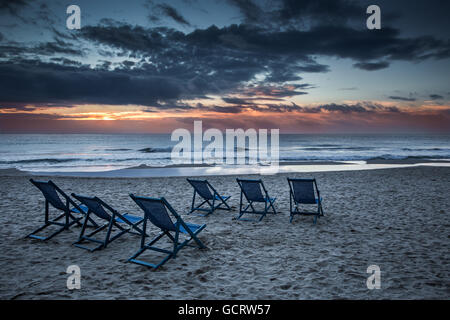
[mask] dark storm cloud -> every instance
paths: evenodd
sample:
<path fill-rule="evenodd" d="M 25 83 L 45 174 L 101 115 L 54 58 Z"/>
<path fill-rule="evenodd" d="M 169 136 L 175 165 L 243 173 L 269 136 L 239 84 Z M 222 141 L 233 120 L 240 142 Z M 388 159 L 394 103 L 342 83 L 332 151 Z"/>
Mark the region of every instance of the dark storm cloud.
<path fill-rule="evenodd" d="M 246 22 L 255 22 L 259 20 L 263 14 L 263 13 L 260 7 L 255 3 L 251 0 L 228 0 L 228 2 L 232 5 L 236 6 L 241 12 L 245 18 Z"/>
<path fill-rule="evenodd" d="M 432 94 L 429 96 L 431 100 L 440 100 L 444 99 L 444 97 L 440 95 L 436 94 Z"/>
<path fill-rule="evenodd" d="M 183 25 L 189 26 L 191 25 L 175 8 L 169 5 L 165 4 L 160 4 L 156 6 L 166 15 L 171 18 L 178 23 L 179 23 Z"/>
<path fill-rule="evenodd" d="M 302 74 L 310 72 L 321 73 L 330 71 L 328 66 L 317 62 L 316 56 L 353 59 L 355 68 L 371 71 L 387 68 L 393 60 L 418 61 L 429 59 L 441 59 L 450 57 L 450 42 L 429 36 L 415 37 L 401 37 L 399 30 L 387 27 L 374 31 L 354 27 L 346 23 L 335 25 L 330 23 L 344 15 L 350 19 L 361 9 L 352 1 L 280 1 L 268 10 L 249 0 L 228 1 L 238 7 L 246 18 L 244 24 L 219 27 L 214 26 L 185 33 L 169 27 L 146 27 L 128 24 L 106 19 L 97 25 L 85 26 L 77 32 L 63 32 L 54 30 L 54 41 L 45 42 L 32 46 L 26 46 L 9 43 L 0 47 L 0 58 L 9 59 L 0 64 L 0 87 L 8 89 L 0 91 L 0 101 L 41 102 L 128 104 L 138 104 L 163 108 L 178 99 L 204 98 L 210 95 L 225 96 L 238 93 L 250 97 L 264 96 L 276 98 L 286 98 L 306 94 L 311 85 L 290 84 L 302 80 Z M 122 62 L 114 63 L 98 59 L 95 68 L 78 63 L 66 56 L 83 56 L 85 47 L 95 51 L 106 59 L 112 58 L 122 58 Z M 190 24 L 175 8 L 164 5 L 156 5 L 170 18 L 184 25 Z M 308 24 L 308 28 L 300 28 L 288 22 L 304 18 L 314 22 Z M 259 21 L 272 17 L 265 25 Z"/>
<path fill-rule="evenodd" d="M 93 70 L 87 67 L 63 66 L 58 64 L 35 62 L 18 64 L 0 63 L 0 101 L 12 101 L 22 103 L 66 103 L 70 104 L 85 103 L 114 104 L 132 104 L 151 105 L 157 103 L 157 99 L 173 99 L 181 96 L 183 89 L 183 84 L 173 79 L 155 76 L 147 76 L 130 72 Z"/>
<path fill-rule="evenodd" d="M 16 112 L 12 113 L 2 113 L 1 120 L 2 121 L 15 120 L 13 121 L 22 120 L 56 120 L 60 118 L 61 118 L 61 116 L 50 114 L 41 114 L 25 113 Z"/>
<path fill-rule="evenodd" d="M 336 104 L 326 104 L 328 105 L 323 105 L 316 108 L 315 109 L 315 110 L 335 112 L 344 113 L 366 113 L 372 111 L 372 110 L 365 108 L 362 106 L 357 104 L 357 105 Z"/>
<path fill-rule="evenodd" d="M 7 12 L 13 15 L 17 15 L 20 10 L 25 7 L 28 6 L 28 1 L 24 0 L 0 0 L 0 12 Z"/>
<path fill-rule="evenodd" d="M 243 89 L 239 89 L 238 92 L 243 95 L 250 96 L 262 96 L 279 98 L 283 98 L 306 94 L 308 93 L 304 91 L 300 91 L 297 89 L 301 89 L 305 90 L 314 87 L 309 84 L 292 84 L 279 86 L 277 85 L 268 85 L 260 84 L 258 85 L 251 85 L 247 86 Z"/>
<path fill-rule="evenodd" d="M 381 61 L 383 62 L 365 62 L 355 63 L 353 66 L 360 69 L 368 71 L 374 71 L 384 69 L 389 67 L 389 63 L 387 62 Z"/>
<path fill-rule="evenodd" d="M 165 16 L 182 25 L 187 26 L 192 26 L 187 20 L 177 9 L 170 5 L 166 3 L 159 4 L 155 4 L 152 0 L 147 0 L 144 5 L 150 12 L 148 18 L 153 22 L 157 22 L 161 21 L 161 16 Z"/>
<path fill-rule="evenodd" d="M 168 46 L 167 41 L 161 37 L 170 31 L 163 28 L 147 29 L 141 26 L 121 25 L 99 25 L 97 26 L 89 26 L 83 27 L 80 31 L 80 37 L 95 43 L 101 44 L 124 50 L 128 50 L 134 52 L 147 52 L 149 53 Z M 172 39 L 175 36 L 168 34 Z M 177 31 L 171 30 L 171 32 L 178 33 Z"/>
<path fill-rule="evenodd" d="M 364 8 L 356 3 L 355 1 L 337 0 L 323 0 L 319 1 L 315 0 L 282 0 L 282 6 L 279 12 L 280 18 L 283 20 L 301 19 L 310 18 L 310 20 L 316 20 L 325 21 L 330 23 L 334 23 L 343 21 L 357 17 L 361 19 L 361 13 L 365 12 Z"/>
<path fill-rule="evenodd" d="M 251 104 L 253 103 L 245 99 L 231 97 L 223 97 L 222 99 L 225 103 L 234 104 L 240 104 L 242 105 Z"/>
<path fill-rule="evenodd" d="M 245 109 L 240 106 L 215 106 L 210 108 L 209 109 L 209 110 L 214 112 L 232 114 L 236 114 L 241 113 Z"/>
<path fill-rule="evenodd" d="M 228 0 L 228 2 L 238 8 L 243 16 L 246 23 L 264 25 L 275 25 L 283 27 L 291 26 L 300 24 L 306 27 L 319 24 L 330 23 L 343 23 L 349 20 L 356 19 L 360 19 L 364 17 L 365 9 L 354 1 L 338 0 L 289 0 L 273 1 L 268 4 L 260 1 L 248 0 Z"/>
<path fill-rule="evenodd" d="M 83 56 L 84 54 L 83 50 L 80 46 L 73 43 L 66 42 L 57 38 L 53 41 L 39 43 L 35 45 L 29 45 L 21 43 L 13 42 L 5 42 L 5 44 L 0 46 L 0 58 L 6 58 L 10 60 L 10 62 L 14 62 L 26 60 L 28 55 L 39 56 L 51 56 L 59 54 L 70 56 Z"/>
<path fill-rule="evenodd" d="M 137 26 L 123 25 L 121 26 L 88 26 L 82 29 L 82 36 L 89 40 L 126 50 L 151 53 L 164 48 L 177 48 L 185 54 L 202 56 L 223 50 L 222 55 L 236 57 L 253 54 L 257 58 L 276 61 L 284 60 L 285 64 L 298 69 L 299 72 L 322 72 L 327 71 L 327 66 L 317 64 L 310 56 L 315 55 L 322 55 L 353 59 L 368 63 L 372 60 L 384 58 L 394 60 L 406 60 L 417 61 L 425 59 L 450 57 L 450 42 L 436 39 L 432 37 L 400 38 L 398 30 L 387 28 L 373 32 L 365 30 L 356 30 L 352 28 L 343 26 L 319 26 L 306 31 L 295 30 L 281 31 L 275 30 L 269 31 L 248 25 L 233 25 L 221 28 L 213 26 L 206 29 L 199 29 L 187 34 L 168 28 L 152 28 L 148 29 Z M 309 63 L 302 67 L 295 64 L 299 61 Z"/>
<path fill-rule="evenodd" d="M 385 112 L 386 113 L 398 113 L 401 111 L 397 107 L 393 106 L 384 106 L 376 103 L 364 102 L 366 103 L 346 104 L 336 104 L 336 103 L 321 105 L 316 107 L 312 107 L 307 109 L 303 107 L 303 111 L 308 110 L 313 113 L 320 112 L 333 112 L 345 114 L 356 113 L 372 113 L 376 112 L 381 113 Z"/>
<path fill-rule="evenodd" d="M 30 48 L 30 53 L 44 55 L 63 54 L 68 55 L 83 56 L 83 51 L 78 48 L 75 48 L 72 44 L 61 41 L 55 41 L 53 42 L 48 42 L 42 43 L 33 48 Z"/>
<path fill-rule="evenodd" d="M 206 107 L 202 105 L 202 108 L 212 111 L 222 113 L 228 113 L 233 114 L 240 113 L 247 109 L 265 113 L 290 113 L 295 112 L 309 114 L 329 113 L 346 114 L 358 114 L 381 113 L 398 113 L 402 112 L 395 106 L 384 106 L 374 103 L 369 102 L 352 104 L 342 104 L 334 103 L 315 106 L 300 106 L 294 103 L 288 104 L 259 104 L 237 99 L 224 99 L 225 102 L 230 103 L 236 103 L 235 105 L 229 106 L 220 106 Z M 199 106 L 191 106 L 194 108 Z"/>
<path fill-rule="evenodd" d="M 415 98 L 411 98 L 398 96 L 390 96 L 389 98 L 393 100 L 406 101 L 412 102 L 417 100 Z"/>

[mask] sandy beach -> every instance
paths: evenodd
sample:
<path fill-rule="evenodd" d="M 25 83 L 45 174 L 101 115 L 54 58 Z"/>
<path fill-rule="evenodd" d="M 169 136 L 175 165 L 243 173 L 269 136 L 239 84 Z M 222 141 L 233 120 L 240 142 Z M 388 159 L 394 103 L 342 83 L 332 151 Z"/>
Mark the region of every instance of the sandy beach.
<path fill-rule="evenodd" d="M 235 176 L 211 176 L 207 178 L 222 195 L 231 195 L 232 212 L 218 211 L 206 218 L 187 214 L 192 196 L 192 189 L 183 177 L 157 178 L 103 178 L 51 177 L 53 181 L 66 192 L 98 196 L 121 212 L 143 215 L 127 194 L 158 197 L 163 195 L 187 222 L 208 224 L 199 237 L 209 247 L 205 250 L 188 247 L 158 270 L 154 271 L 125 261 L 139 248 L 139 236 L 127 234 L 112 243 L 105 249 L 91 253 L 71 245 L 77 238 L 80 228 L 76 226 L 45 243 L 22 238 L 43 222 L 44 201 L 40 192 L 28 181 L 29 176 L 10 172 L 0 177 L 1 216 L 0 299 L 450 299 L 450 201 L 450 167 L 416 167 L 411 168 L 356 171 L 281 174 L 262 177 L 271 196 L 276 197 L 277 215 L 268 215 L 261 223 L 231 220 L 236 215 L 239 202 L 239 190 Z M 325 216 L 314 226 L 312 217 L 297 217 L 289 224 L 289 198 L 287 177 L 316 177 L 324 202 Z M 81 290 L 66 289 L 66 268 L 74 263 L 81 268 Z M 366 285 L 368 265 L 378 265 L 381 270 L 381 290 L 368 290 Z M 36 177 L 44 181 L 48 177 Z"/>

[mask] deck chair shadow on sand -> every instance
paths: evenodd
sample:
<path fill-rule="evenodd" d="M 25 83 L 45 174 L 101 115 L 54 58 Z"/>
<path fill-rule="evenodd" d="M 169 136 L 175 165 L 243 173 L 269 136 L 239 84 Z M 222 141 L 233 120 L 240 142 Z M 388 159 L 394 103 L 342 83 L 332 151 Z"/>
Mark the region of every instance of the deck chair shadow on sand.
<path fill-rule="evenodd" d="M 316 224 L 318 217 L 323 216 L 324 214 L 322 206 L 322 200 L 317 184 L 316 179 L 294 179 L 288 178 L 288 181 L 290 189 L 290 221 L 292 224 L 293 217 L 296 215 L 305 215 L 314 216 L 314 224 Z M 317 211 L 303 211 L 300 209 L 300 205 L 317 205 Z"/>
<path fill-rule="evenodd" d="M 86 206 L 77 204 L 54 183 L 50 180 L 46 182 L 44 181 L 38 181 L 31 179 L 29 181 L 41 191 L 45 199 L 45 216 L 44 224 L 26 236 L 26 237 L 45 241 L 52 238 L 63 231 L 68 229 L 75 224 L 81 227 L 81 221 L 88 211 Z M 57 230 L 46 236 L 36 235 L 48 227 L 53 225 L 60 227 Z M 56 217 L 52 219 L 50 217 L 50 206 L 62 213 L 61 213 Z M 97 227 L 98 225 L 94 221 L 89 220 L 91 226 Z"/>
<path fill-rule="evenodd" d="M 89 209 L 82 227 L 78 240 L 72 244 L 78 247 L 92 252 L 96 250 L 106 248 L 109 243 L 126 233 L 134 231 L 133 233 L 140 235 L 144 232 L 137 226 L 144 221 L 143 217 L 134 216 L 126 213 L 122 214 L 117 211 L 98 197 L 91 197 L 83 196 L 72 193 L 72 196 L 82 203 Z M 85 235 L 87 223 L 92 215 L 106 222 L 102 225 L 98 226 L 97 228 L 87 235 Z M 107 228 L 105 237 L 102 240 L 93 238 L 92 236 Z M 99 244 L 92 248 L 83 245 L 85 241 Z M 113 228 L 118 229 L 113 236 Z M 128 228 L 125 228 L 121 225 L 128 225 Z"/>
<path fill-rule="evenodd" d="M 262 181 L 263 180 L 247 180 L 237 179 L 237 182 L 240 187 L 241 191 L 240 195 L 239 216 L 235 219 L 239 220 L 252 221 L 256 221 L 250 219 L 241 218 L 245 213 L 254 214 L 260 214 L 261 216 L 257 221 L 261 221 L 269 211 L 271 209 L 271 213 L 275 214 L 277 213 L 274 207 L 274 203 L 277 198 L 271 198 L 268 193 Z M 264 203 L 264 211 L 257 211 L 254 206 L 255 203 Z M 244 202 L 243 204 L 244 196 L 248 204 L 243 210 Z"/>
<path fill-rule="evenodd" d="M 194 192 L 192 201 L 191 210 L 188 214 L 198 211 L 206 213 L 204 214 L 196 213 L 202 216 L 207 216 L 212 213 L 217 209 L 226 210 L 231 210 L 230 206 L 226 202 L 231 196 L 221 196 L 210 183 L 206 180 L 202 180 L 186 179 L 191 185 L 194 189 Z M 195 204 L 196 196 L 198 194 L 203 200 L 197 207 Z M 209 207 L 204 208 L 203 205 L 208 205 Z"/>
<path fill-rule="evenodd" d="M 203 249 L 207 247 L 199 240 L 197 236 L 206 226 L 206 224 L 198 225 L 185 222 L 180 216 L 172 207 L 165 198 L 156 198 L 140 197 L 130 194 L 130 196 L 135 202 L 145 213 L 145 219 L 143 225 L 143 229 L 146 233 L 148 220 L 162 232 L 146 245 L 144 233 L 141 238 L 140 249 L 131 257 L 127 261 L 155 269 L 159 268 L 171 258 L 176 258 L 177 253 L 185 246 L 193 246 L 188 243 L 193 240 L 198 248 Z M 151 250 L 165 254 L 164 258 L 159 262 L 155 264 L 136 259 L 147 250 Z M 160 248 L 153 246 L 164 236 L 168 237 L 173 245 L 167 249 Z M 180 243 L 180 235 L 188 236 L 188 238 Z M 171 220 L 170 214 L 175 218 L 175 223 Z"/>

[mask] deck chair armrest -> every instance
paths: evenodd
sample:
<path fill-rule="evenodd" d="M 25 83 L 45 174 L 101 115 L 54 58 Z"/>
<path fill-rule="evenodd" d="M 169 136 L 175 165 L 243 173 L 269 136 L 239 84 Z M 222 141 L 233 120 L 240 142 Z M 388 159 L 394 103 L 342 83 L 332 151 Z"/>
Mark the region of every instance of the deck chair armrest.
<path fill-rule="evenodd" d="M 79 211 L 79 213 L 86 213 L 90 210 L 86 207 L 88 206 L 81 207 L 84 205 L 82 204 L 78 204 L 69 197 L 69 202 L 73 207 Z"/>
<path fill-rule="evenodd" d="M 117 218 L 116 216 L 115 220 L 120 223 L 132 223 L 130 224 L 140 223 L 144 218 L 139 216 L 131 215 L 133 214 L 126 213 L 120 214 L 122 213 L 116 213 Z"/>

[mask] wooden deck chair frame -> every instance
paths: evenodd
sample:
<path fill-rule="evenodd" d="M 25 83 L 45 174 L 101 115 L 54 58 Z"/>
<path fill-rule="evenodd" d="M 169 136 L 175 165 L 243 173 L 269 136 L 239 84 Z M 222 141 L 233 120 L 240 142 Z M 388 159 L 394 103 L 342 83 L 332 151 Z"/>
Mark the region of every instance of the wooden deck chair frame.
<path fill-rule="evenodd" d="M 263 181 L 260 179 L 256 180 L 242 179 L 236 179 L 239 186 L 241 190 L 240 195 L 239 215 L 236 218 L 236 220 L 251 221 L 261 221 L 265 217 L 267 213 L 277 214 L 274 204 L 276 198 L 270 198 L 267 190 L 264 185 Z M 258 184 L 262 189 L 265 194 L 261 193 L 261 189 L 259 191 L 261 195 L 261 199 L 254 199 L 246 192 L 249 190 L 245 190 L 244 184 L 248 182 L 254 184 Z M 259 214 L 261 215 L 258 220 L 242 218 L 243 214 Z M 264 203 L 265 206 L 263 211 L 257 211 L 253 205 L 255 203 Z M 244 202 L 243 203 L 244 197 L 247 202 L 247 205 L 243 210 Z M 268 211 L 272 208 L 272 212 Z"/>
<path fill-rule="evenodd" d="M 135 202 L 145 213 L 145 217 L 143 225 L 143 229 L 146 233 L 148 220 L 162 231 L 148 243 L 145 243 L 146 239 L 146 236 L 141 236 L 140 249 L 131 257 L 127 261 L 152 268 L 155 270 L 162 266 L 171 258 L 175 259 L 179 251 L 186 246 L 193 246 L 188 244 L 193 240 L 198 248 L 205 249 L 206 247 L 197 236 L 206 226 L 206 224 L 196 225 L 184 222 L 180 216 L 167 201 L 164 197 L 160 198 L 141 197 L 130 194 L 130 196 Z M 170 222 L 174 227 L 169 230 L 157 225 L 152 221 L 152 216 L 148 209 L 142 203 L 146 201 L 159 202 L 165 207 Z M 162 260 L 155 264 L 137 259 L 142 254 L 147 250 L 151 250 L 157 252 L 167 254 Z M 172 250 L 165 249 L 156 247 L 155 244 L 165 236 L 167 236 L 173 244 Z M 180 233 L 185 233 L 191 237 L 179 243 L 179 237 Z M 177 221 L 174 224 L 170 218 L 169 211 Z"/>
<path fill-rule="evenodd" d="M 231 196 L 221 196 L 211 184 L 207 180 L 203 180 L 191 179 L 188 178 L 187 180 L 191 185 L 194 189 L 194 192 L 190 211 L 188 214 L 194 213 L 201 216 L 207 216 L 212 213 L 216 210 L 231 210 L 231 208 L 226 202 Z M 198 190 L 196 183 L 201 183 L 205 185 L 209 190 L 209 194 L 202 194 L 201 190 Z M 203 200 L 199 205 L 195 206 L 196 195 L 198 194 Z M 205 214 L 198 213 L 197 211 L 206 212 Z M 205 208 L 201 206 L 208 205 L 209 207 Z"/>
<path fill-rule="evenodd" d="M 74 224 L 81 226 L 80 219 L 81 221 L 88 211 L 86 207 L 75 202 L 51 180 L 47 181 L 37 181 L 33 179 L 29 181 L 41 191 L 45 199 L 45 216 L 44 224 L 27 235 L 26 238 L 30 238 L 45 241 L 49 240 L 63 231 L 68 229 Z M 61 227 L 54 232 L 47 236 L 40 236 L 36 234 L 53 225 Z M 50 219 L 50 205 L 57 210 L 61 211 L 63 212 L 54 219 Z M 53 189 L 57 197 L 55 200 L 45 190 L 41 188 L 44 185 L 48 186 Z M 94 221 L 90 220 L 91 226 L 98 227 L 98 226 Z M 74 214 L 81 214 L 81 217 L 75 217 Z M 63 219 L 64 222 L 60 221 Z"/>
<path fill-rule="evenodd" d="M 136 234 L 141 235 L 144 231 L 137 226 L 143 222 L 144 218 L 131 215 L 126 213 L 122 214 L 106 203 L 98 197 L 91 197 L 79 195 L 72 193 L 72 196 L 86 205 L 89 209 L 82 227 L 78 240 L 72 244 L 76 246 L 76 247 L 84 249 L 92 252 L 97 250 L 106 248 L 110 243 L 126 233 L 130 232 L 134 229 Z M 91 214 L 93 214 L 99 218 L 105 220 L 106 223 L 98 227 L 87 235 L 85 235 L 87 223 L 90 218 Z M 103 212 L 94 211 L 89 205 L 89 201 L 96 203 L 103 208 Z M 105 229 L 108 229 L 103 240 L 93 238 L 91 237 Z M 83 245 L 84 240 L 85 241 L 96 243 L 99 244 L 92 248 Z M 113 226 L 120 230 L 114 235 L 112 235 Z M 127 224 L 130 228 L 125 228 L 120 225 L 120 223 Z"/>
<path fill-rule="evenodd" d="M 299 215 L 314 216 L 314 224 L 316 224 L 319 217 L 324 215 L 322 203 L 322 199 L 320 195 L 320 192 L 317 186 L 317 182 L 315 178 L 311 179 L 301 179 L 287 178 L 289 184 L 290 192 L 290 222 L 291 224 L 295 215 Z M 296 200 L 295 189 L 293 184 L 297 182 L 303 182 L 307 183 L 312 184 L 314 199 L 314 203 L 311 198 L 309 201 L 303 202 Z M 300 205 L 317 205 L 317 211 L 311 212 L 313 211 L 305 211 L 300 209 Z"/>

